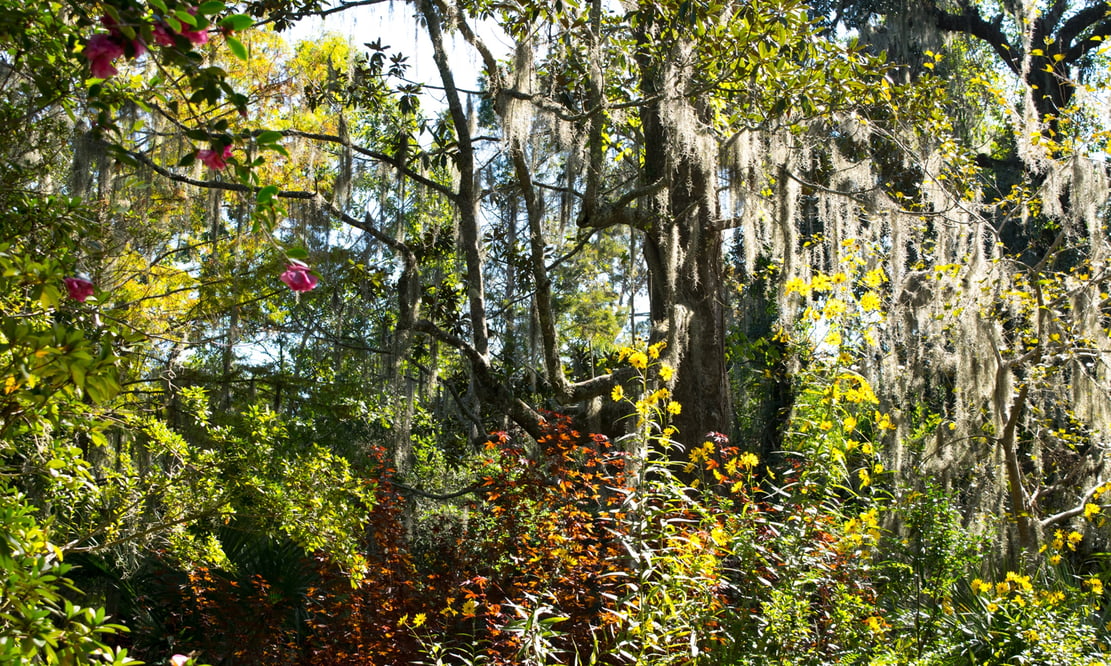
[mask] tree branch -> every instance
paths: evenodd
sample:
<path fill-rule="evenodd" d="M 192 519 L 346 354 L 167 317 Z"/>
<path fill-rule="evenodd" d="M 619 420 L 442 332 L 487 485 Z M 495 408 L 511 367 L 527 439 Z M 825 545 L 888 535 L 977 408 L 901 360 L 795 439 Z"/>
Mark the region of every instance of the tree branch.
<path fill-rule="evenodd" d="M 932 11 L 937 27 L 946 31 L 964 33 L 978 38 L 986 42 L 1015 74 L 1021 74 L 1021 54 L 1019 49 L 1012 48 L 1002 30 L 1002 16 L 996 16 L 990 23 L 982 17 L 978 8 L 969 3 L 963 5 L 963 13 L 953 14 L 939 8 L 935 2 L 930 2 L 927 11 Z"/>

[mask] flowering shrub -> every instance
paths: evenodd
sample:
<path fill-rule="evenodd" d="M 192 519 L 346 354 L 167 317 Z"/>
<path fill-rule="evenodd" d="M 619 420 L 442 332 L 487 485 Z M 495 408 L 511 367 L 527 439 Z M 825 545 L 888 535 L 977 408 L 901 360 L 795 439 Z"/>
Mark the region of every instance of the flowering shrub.
<path fill-rule="evenodd" d="M 178 44 L 176 39 L 179 35 L 186 43 L 199 46 L 207 43 L 209 21 L 204 15 L 198 15 L 198 7 L 189 7 L 152 21 L 135 14 L 128 17 L 128 22 L 124 24 L 118 15 L 103 15 L 99 21 L 109 32 L 92 35 L 86 42 L 83 53 L 88 61 L 91 75 L 96 78 L 107 79 L 119 74 L 113 63 L 120 57 L 137 58 L 146 54 L 149 39 L 163 48 L 175 48 Z"/>

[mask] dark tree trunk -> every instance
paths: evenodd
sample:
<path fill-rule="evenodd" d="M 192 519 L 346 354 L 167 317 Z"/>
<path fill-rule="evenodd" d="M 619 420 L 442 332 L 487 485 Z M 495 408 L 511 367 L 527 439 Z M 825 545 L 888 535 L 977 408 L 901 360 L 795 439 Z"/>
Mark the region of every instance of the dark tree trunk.
<path fill-rule="evenodd" d="M 722 288 L 724 274 L 722 240 L 715 187 L 717 163 L 716 149 L 709 155 L 694 150 L 689 137 L 679 134 L 699 131 L 668 122 L 662 100 L 643 105 L 640 112 L 645 143 L 644 184 L 666 183 L 666 197 L 653 198 L 653 214 L 646 221 L 645 257 L 648 269 L 653 341 L 667 340 L 664 358 L 677 369 L 672 395 L 683 409 L 671 422 L 678 430 L 677 439 L 686 445 L 698 444 L 708 431 L 728 432 L 731 420 L 729 386 L 725 355 L 725 323 Z M 664 76 L 663 63 L 643 52 L 638 57 L 643 98 L 657 101 L 669 96 L 684 95 L 684 90 L 669 90 L 664 80 L 681 81 L 682 77 Z M 642 34 L 642 44 L 651 37 Z"/>

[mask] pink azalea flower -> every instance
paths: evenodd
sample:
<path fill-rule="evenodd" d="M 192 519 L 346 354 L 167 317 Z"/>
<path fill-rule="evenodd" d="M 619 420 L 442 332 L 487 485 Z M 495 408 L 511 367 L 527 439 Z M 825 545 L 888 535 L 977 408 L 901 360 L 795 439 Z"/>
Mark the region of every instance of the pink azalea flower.
<path fill-rule="evenodd" d="M 161 46 L 166 47 L 173 47 L 175 44 L 173 33 L 167 26 L 160 22 L 154 24 L 152 32 L 155 42 Z"/>
<path fill-rule="evenodd" d="M 286 269 L 280 276 L 280 280 L 286 284 L 290 289 L 298 293 L 310 291 L 316 287 L 318 283 L 318 278 L 310 272 L 309 266 L 297 260 L 291 260 Z"/>
<path fill-rule="evenodd" d="M 111 16 L 103 15 L 100 19 L 101 24 L 107 29 L 112 40 L 122 48 L 125 44 L 129 43 L 131 48 L 130 53 L 122 53 L 129 58 L 142 57 L 147 51 L 145 43 L 139 39 L 129 39 L 124 36 L 119 25 Z"/>
<path fill-rule="evenodd" d="M 89 280 L 82 277 L 66 277 L 63 282 L 69 297 L 81 303 L 85 302 L 87 298 L 94 293 L 94 284 Z"/>
<path fill-rule="evenodd" d="M 170 662 L 171 666 L 185 666 L 189 660 L 188 656 L 180 654 L 175 654 L 170 658 Z"/>
<path fill-rule="evenodd" d="M 191 30 L 183 30 L 179 33 L 195 45 L 202 45 L 208 42 L 209 36 L 206 30 L 193 31 Z"/>
<path fill-rule="evenodd" d="M 206 43 L 209 37 L 206 30 L 193 31 L 184 29 L 179 33 L 195 45 L 202 45 Z M 187 10 L 190 15 L 195 15 L 198 10 L 194 7 Z"/>
<path fill-rule="evenodd" d="M 232 154 L 232 148 L 230 145 L 225 147 L 222 151 L 207 149 L 198 150 L 196 157 L 197 159 L 213 170 L 223 170 L 227 165 L 227 160 L 231 158 Z"/>
<path fill-rule="evenodd" d="M 124 50 L 121 44 L 109 34 L 99 33 L 89 39 L 84 50 L 84 55 L 89 60 L 90 72 L 94 78 L 108 79 L 119 72 L 113 65 L 114 60 L 124 54 Z"/>

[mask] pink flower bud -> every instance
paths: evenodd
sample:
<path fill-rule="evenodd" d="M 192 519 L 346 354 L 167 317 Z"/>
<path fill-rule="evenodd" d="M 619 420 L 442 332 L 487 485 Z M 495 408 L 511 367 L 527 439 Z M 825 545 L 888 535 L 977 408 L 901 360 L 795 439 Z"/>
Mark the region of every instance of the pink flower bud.
<path fill-rule="evenodd" d="M 66 277 L 63 282 L 69 297 L 81 303 L 85 302 L 87 298 L 94 293 L 94 285 L 90 280 L 80 277 Z"/>
<path fill-rule="evenodd" d="M 280 276 L 280 280 L 284 283 L 292 290 L 296 292 L 306 292 L 310 291 L 316 287 L 318 283 L 318 278 L 310 272 L 309 267 L 303 263 L 296 260 L 291 260 L 286 269 Z"/>

